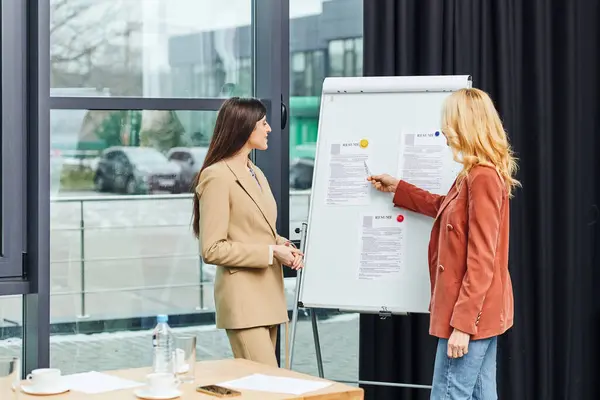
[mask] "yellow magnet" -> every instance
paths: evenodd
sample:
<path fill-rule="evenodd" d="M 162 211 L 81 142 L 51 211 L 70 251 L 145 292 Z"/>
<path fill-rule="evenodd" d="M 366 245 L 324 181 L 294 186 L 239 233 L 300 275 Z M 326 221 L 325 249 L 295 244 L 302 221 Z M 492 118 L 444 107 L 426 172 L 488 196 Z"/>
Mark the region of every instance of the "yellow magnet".
<path fill-rule="evenodd" d="M 361 148 L 367 148 L 369 143 L 367 139 L 362 139 L 359 144 Z"/>

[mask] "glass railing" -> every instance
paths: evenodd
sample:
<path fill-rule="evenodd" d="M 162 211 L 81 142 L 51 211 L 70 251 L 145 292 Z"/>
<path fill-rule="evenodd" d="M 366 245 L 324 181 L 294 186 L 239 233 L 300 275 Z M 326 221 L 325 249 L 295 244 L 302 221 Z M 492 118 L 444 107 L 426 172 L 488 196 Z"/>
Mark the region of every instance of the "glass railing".
<path fill-rule="evenodd" d="M 56 323 L 74 322 L 88 319 L 101 320 L 154 317 L 158 312 L 171 315 L 215 311 L 212 290 L 216 266 L 203 263 L 196 240 L 191 233 L 191 194 L 171 195 L 135 195 L 56 197 L 51 198 L 51 322 Z M 289 193 L 292 215 L 290 228 L 292 239 L 296 239 L 295 227 L 307 219 L 309 191 Z M 289 309 L 293 306 L 294 279 L 286 279 L 286 293 Z M 148 298 L 149 303 L 132 304 L 134 297 Z M 159 304 L 152 300 L 159 298 L 165 300 Z"/>

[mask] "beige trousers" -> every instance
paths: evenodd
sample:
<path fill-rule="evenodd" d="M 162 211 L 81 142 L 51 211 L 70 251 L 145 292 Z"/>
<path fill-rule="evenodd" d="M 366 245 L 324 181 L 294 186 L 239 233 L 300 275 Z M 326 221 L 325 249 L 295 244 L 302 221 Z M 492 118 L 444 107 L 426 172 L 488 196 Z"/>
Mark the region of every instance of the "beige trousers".
<path fill-rule="evenodd" d="M 271 326 L 256 327 L 245 329 L 230 329 L 226 330 L 227 334 L 232 350 L 234 358 L 241 358 L 276 367 L 278 367 L 275 351 L 277 336 L 277 325 Z"/>

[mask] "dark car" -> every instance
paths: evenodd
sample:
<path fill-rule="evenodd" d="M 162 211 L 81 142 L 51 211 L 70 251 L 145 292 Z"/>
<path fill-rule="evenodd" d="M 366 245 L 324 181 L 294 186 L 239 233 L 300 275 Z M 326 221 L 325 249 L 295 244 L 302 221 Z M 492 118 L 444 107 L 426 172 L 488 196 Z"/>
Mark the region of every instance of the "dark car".
<path fill-rule="evenodd" d="M 299 190 L 306 190 L 312 188 L 312 183 L 314 167 L 314 159 L 308 158 L 299 158 L 290 163 L 290 167 L 289 182 L 290 189 Z"/>
<path fill-rule="evenodd" d="M 208 151 L 208 147 L 178 147 L 170 149 L 167 155 L 167 159 L 176 163 L 181 167 L 181 173 L 179 178 L 177 191 L 181 192 L 193 192 L 195 188 L 192 187 L 194 179 L 196 175 L 202 166 L 205 158 Z"/>
<path fill-rule="evenodd" d="M 160 191 L 175 193 L 180 169 L 177 165 L 167 160 L 165 156 L 154 148 L 142 147 L 111 147 L 103 152 L 99 159 L 94 179 L 96 191 L 110 191 L 123 192 L 128 194 L 149 193 Z"/>

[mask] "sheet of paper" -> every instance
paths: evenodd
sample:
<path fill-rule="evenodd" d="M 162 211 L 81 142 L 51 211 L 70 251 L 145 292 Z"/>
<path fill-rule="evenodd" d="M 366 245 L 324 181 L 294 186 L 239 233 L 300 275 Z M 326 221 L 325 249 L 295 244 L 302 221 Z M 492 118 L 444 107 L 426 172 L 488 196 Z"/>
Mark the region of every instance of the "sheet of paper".
<path fill-rule="evenodd" d="M 329 163 L 329 173 L 327 190 L 326 195 L 326 205 L 368 205 L 370 202 L 370 184 L 366 179 L 368 175 L 366 163 L 368 160 L 369 149 L 361 146 L 361 141 L 351 141 L 347 142 L 330 144 Z"/>
<path fill-rule="evenodd" d="M 144 386 L 146 384 L 120 378 L 115 376 L 93 371 L 90 372 L 80 373 L 70 375 L 66 375 L 63 377 L 64 381 L 72 391 L 76 391 L 88 394 L 94 394 L 113 391 L 117 390 L 128 389 Z"/>
<path fill-rule="evenodd" d="M 362 214 L 360 218 L 361 225 L 359 231 L 361 236 L 360 259 L 358 275 L 358 280 L 387 280 L 399 278 L 403 272 L 404 246 L 405 234 L 403 228 L 403 219 L 398 220 L 398 214 Z"/>
<path fill-rule="evenodd" d="M 444 159 L 448 156 L 448 150 L 445 137 L 439 132 L 431 133 L 408 133 L 404 135 L 404 143 L 403 143 L 398 174 L 400 178 L 423 189 L 428 190 L 434 193 L 439 193 L 444 185 L 443 178 Z"/>
<path fill-rule="evenodd" d="M 248 390 L 299 395 L 325 388 L 331 385 L 331 382 L 318 381 L 265 375 L 261 374 L 254 374 L 242 378 L 220 383 L 217 385 L 239 390 Z"/>

